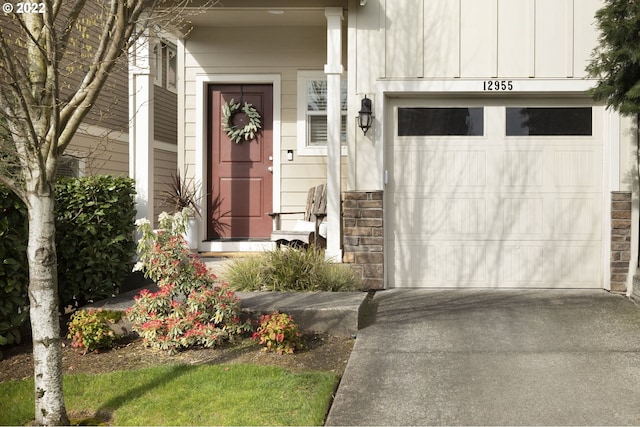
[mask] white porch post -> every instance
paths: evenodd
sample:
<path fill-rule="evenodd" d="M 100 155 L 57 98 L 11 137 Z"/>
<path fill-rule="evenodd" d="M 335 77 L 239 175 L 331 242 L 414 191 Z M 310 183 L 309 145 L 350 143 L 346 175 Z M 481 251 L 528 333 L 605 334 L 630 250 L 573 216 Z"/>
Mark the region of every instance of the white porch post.
<path fill-rule="evenodd" d="M 327 242 L 326 257 L 331 258 L 338 262 L 342 262 L 341 237 L 341 76 L 343 72 L 342 59 L 342 28 L 343 10 L 339 7 L 329 7 L 324 9 L 327 20 L 327 63 L 324 70 L 327 77 L 327 182 Z"/>
<path fill-rule="evenodd" d="M 152 53 L 148 33 L 139 39 L 129 53 L 129 176 L 135 179 L 137 218 L 148 218 L 150 222 L 154 220 L 153 204 L 154 184 L 153 186 L 154 158 L 153 146 L 154 136 L 153 119 L 154 115 L 152 103 L 154 87 L 151 65 Z"/>

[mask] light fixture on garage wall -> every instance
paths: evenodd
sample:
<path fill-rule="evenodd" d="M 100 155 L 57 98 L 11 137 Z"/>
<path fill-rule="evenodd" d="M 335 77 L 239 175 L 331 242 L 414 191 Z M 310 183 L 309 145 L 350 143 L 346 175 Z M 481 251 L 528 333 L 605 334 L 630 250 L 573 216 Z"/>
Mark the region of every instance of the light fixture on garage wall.
<path fill-rule="evenodd" d="M 373 119 L 372 110 L 372 103 L 370 99 L 365 96 L 361 101 L 361 108 L 358 114 L 358 126 L 362 129 L 364 136 L 371 127 Z"/>

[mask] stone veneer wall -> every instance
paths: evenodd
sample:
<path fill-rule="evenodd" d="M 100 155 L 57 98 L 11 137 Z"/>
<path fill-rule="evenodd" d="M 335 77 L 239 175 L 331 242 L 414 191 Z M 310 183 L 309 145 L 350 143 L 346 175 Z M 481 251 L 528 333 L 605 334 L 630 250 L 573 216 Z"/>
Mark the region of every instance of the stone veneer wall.
<path fill-rule="evenodd" d="M 343 193 L 343 262 L 351 264 L 353 269 L 360 275 L 366 289 L 384 289 L 384 258 L 383 254 L 384 244 L 383 215 L 383 191 L 362 192 L 358 191 Z"/>
<path fill-rule="evenodd" d="M 631 227 L 632 197 L 631 192 L 612 192 L 611 195 L 611 285 L 611 291 L 616 292 L 626 292 L 626 282 L 629 269 L 630 254 L 631 248 Z"/>

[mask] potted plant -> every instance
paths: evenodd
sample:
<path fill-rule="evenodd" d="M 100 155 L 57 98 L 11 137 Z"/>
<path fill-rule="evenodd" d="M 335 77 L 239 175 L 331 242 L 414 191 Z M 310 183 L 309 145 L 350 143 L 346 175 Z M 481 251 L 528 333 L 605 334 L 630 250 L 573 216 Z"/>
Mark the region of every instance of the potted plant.
<path fill-rule="evenodd" d="M 201 217 L 200 207 L 199 203 L 200 199 L 200 185 L 192 179 L 183 178 L 179 170 L 172 174 L 170 183 L 167 190 L 161 191 L 161 200 L 164 205 L 171 208 L 174 214 L 186 210 L 194 213 L 190 216 L 187 231 L 184 236 L 190 249 L 195 250 L 198 246 L 198 222 L 196 217 Z"/>

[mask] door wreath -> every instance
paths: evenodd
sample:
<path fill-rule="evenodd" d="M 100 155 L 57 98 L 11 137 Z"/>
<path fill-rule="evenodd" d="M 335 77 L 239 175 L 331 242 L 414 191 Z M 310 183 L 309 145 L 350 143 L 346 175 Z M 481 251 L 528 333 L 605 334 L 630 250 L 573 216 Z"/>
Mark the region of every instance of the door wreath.
<path fill-rule="evenodd" d="M 261 128 L 261 118 L 260 114 L 252 104 L 244 101 L 244 105 L 231 99 L 230 101 L 222 105 L 222 122 L 223 130 L 230 139 L 235 143 L 240 143 L 243 141 L 250 141 L 254 139 Z M 239 127 L 233 124 L 233 117 L 240 112 L 244 113 L 249 122 L 243 127 Z"/>

